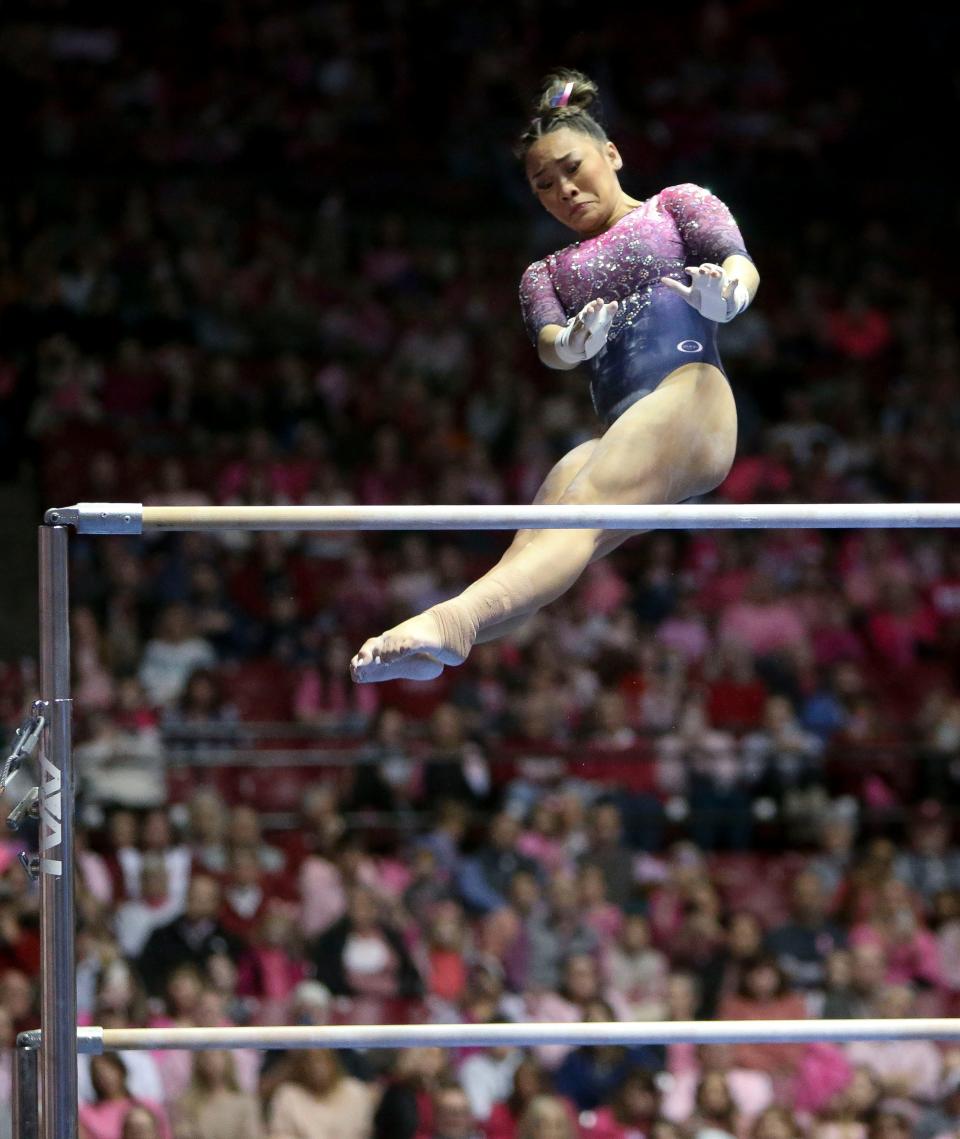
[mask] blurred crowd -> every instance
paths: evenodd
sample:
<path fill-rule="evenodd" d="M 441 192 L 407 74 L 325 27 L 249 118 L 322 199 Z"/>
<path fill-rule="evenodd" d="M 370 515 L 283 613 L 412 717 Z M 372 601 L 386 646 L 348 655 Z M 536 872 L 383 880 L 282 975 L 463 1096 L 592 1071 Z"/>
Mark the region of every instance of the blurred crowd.
<path fill-rule="evenodd" d="M 960 544 L 949 531 L 654 534 L 628 543 L 528 626 L 431 683 L 352 687 L 346 662 L 364 638 L 456 592 L 499 556 L 504 535 L 199 534 L 73 541 L 72 634 L 80 804 L 78 1002 L 84 1021 L 108 1026 L 955 1015 L 960 991 L 960 863 L 951 814 L 960 781 Z M 850 56 L 856 11 L 836 5 L 790 24 L 776 3 L 703 3 L 683 21 L 652 10 L 625 22 L 558 0 L 478 9 L 435 2 L 194 4 L 187 33 L 178 12 L 24 0 L 3 9 L 0 79 L 10 165 L 0 175 L 0 480 L 36 485 L 45 506 L 83 500 L 184 503 L 528 503 L 553 460 L 597 431 L 583 375 L 543 370 L 523 335 L 516 292 L 522 268 L 567 239 L 537 208 L 509 152 L 541 74 L 557 62 L 582 67 L 601 84 L 609 131 L 625 156 L 624 186 L 639 198 L 682 180 L 705 183 L 732 207 L 764 280 L 757 304 L 720 334 L 741 417 L 740 456 L 715 501 L 948 501 L 956 498 L 958 336 L 955 286 L 941 262 L 960 218 L 946 187 L 922 175 L 928 141 L 911 99 L 955 97 L 934 21 L 873 27 L 875 59 L 897 46 L 897 82 Z M 894 1044 L 414 1050 L 399 1053 L 132 1053 L 82 1061 L 84 1139 L 315 1137 L 322 1139 L 933 1139 L 960 1126 L 960 1053 L 926 1041 Z M 37 898 L 6 839 L 0 847 L 0 1046 L 37 1022 Z M 331 751 L 327 764 L 241 773 L 233 761 L 252 722 L 294 724 Z M 12 731 L 37 692 L 34 662 L 0 663 L 0 721 Z M 0 1104 L 9 1096 L 9 1052 L 0 1059 Z"/>

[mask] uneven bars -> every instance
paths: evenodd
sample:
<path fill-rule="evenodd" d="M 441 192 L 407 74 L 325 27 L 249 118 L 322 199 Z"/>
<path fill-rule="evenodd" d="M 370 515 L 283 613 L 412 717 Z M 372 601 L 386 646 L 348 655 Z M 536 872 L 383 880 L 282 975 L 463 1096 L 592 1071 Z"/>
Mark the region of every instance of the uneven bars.
<path fill-rule="evenodd" d="M 742 1043 L 772 1043 L 928 1040 L 960 1040 L 960 1018 L 890 1019 L 569 1023 L 458 1024 L 122 1029 L 85 1028 L 79 1031 L 81 1051 L 164 1049 L 225 1049 L 354 1048 L 535 1046 L 549 1044 L 595 1045 L 606 1044 Z"/>
<path fill-rule="evenodd" d="M 527 528 L 633 530 L 903 528 L 952 528 L 960 526 L 960 503 L 886 503 L 661 505 L 459 506 L 324 506 L 144 506 L 138 503 L 83 503 L 46 511 L 45 524 L 74 526 L 80 534 L 139 534 L 147 531 L 294 530 L 511 530 Z"/>

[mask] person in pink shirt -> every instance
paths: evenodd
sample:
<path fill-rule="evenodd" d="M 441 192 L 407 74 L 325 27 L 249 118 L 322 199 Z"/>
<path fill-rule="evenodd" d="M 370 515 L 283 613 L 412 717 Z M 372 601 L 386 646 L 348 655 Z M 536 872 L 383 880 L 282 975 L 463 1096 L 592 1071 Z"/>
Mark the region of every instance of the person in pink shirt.
<path fill-rule="evenodd" d="M 730 471 L 736 447 L 736 408 L 719 353 L 717 329 L 746 310 L 759 286 L 759 276 L 730 209 L 708 189 L 689 183 L 670 186 L 643 200 L 631 196 L 619 184 L 624 159 L 591 111 L 599 90 L 582 72 L 563 69 L 546 76 L 531 119 L 517 144 L 530 191 L 550 215 L 574 232 L 577 241 L 528 266 L 520 281 L 520 302 L 527 333 L 543 365 L 562 372 L 587 362 L 592 376 L 591 393 L 603 435 L 579 444 L 553 468 L 535 498 L 540 504 L 675 503 L 714 490 Z M 505 635 L 571 588 L 589 564 L 621 545 L 629 533 L 592 530 L 522 530 L 496 567 L 455 596 L 366 641 L 351 662 L 351 673 L 359 684 L 397 679 L 429 680 L 465 660 L 474 643 Z"/>
<path fill-rule="evenodd" d="M 163 1106 L 157 1102 L 132 1098 L 127 1087 L 127 1073 L 125 1065 L 118 1055 L 109 1052 L 92 1057 L 90 1066 L 92 1083 L 96 1097 L 96 1102 L 81 1104 L 79 1108 L 79 1139 L 123 1139 L 124 1121 L 132 1107 L 145 1108 L 155 1118 L 160 1139 L 172 1139 L 170 1124 Z"/>
<path fill-rule="evenodd" d="M 844 1048 L 850 1065 L 867 1067 L 881 1086 L 883 1096 L 899 1099 L 910 1099 L 921 1102 L 930 1102 L 937 1096 L 943 1067 L 943 1055 L 932 1040 L 892 1040 L 888 1041 L 861 1041 L 848 1044 Z M 915 994 L 909 985 L 889 985 L 881 992 L 876 1015 L 881 1017 L 904 1018 L 915 1015 Z"/>
<path fill-rule="evenodd" d="M 581 866 L 577 875 L 577 889 L 585 923 L 596 935 L 600 948 L 610 945 L 619 934 L 624 924 L 624 915 L 622 909 L 608 899 L 607 881 L 603 868 L 596 864 L 588 862 Z"/>
<path fill-rule="evenodd" d="M 891 984 L 908 984 L 919 983 L 935 989 L 944 985 L 939 943 L 935 934 L 923 924 L 921 906 L 906 884 L 898 878 L 890 878 L 879 887 L 868 918 L 853 926 L 849 938 L 850 947 L 866 944 L 877 944 L 883 949 L 887 964 L 886 981 Z"/>
<path fill-rule="evenodd" d="M 305 959 L 295 950 L 298 937 L 296 908 L 278 899 L 271 899 L 266 907 L 250 946 L 238 964 L 237 993 L 252 1002 L 255 1023 L 267 1025 L 289 1023 L 289 1010 L 293 995 L 300 983 L 306 978 L 307 968 Z"/>
<path fill-rule="evenodd" d="M 878 605 L 867 619 L 866 632 L 868 642 L 881 659 L 882 665 L 907 670 L 915 667 L 923 650 L 931 648 L 936 641 L 937 629 L 937 615 L 916 592 L 911 584 L 894 580 L 883 584 Z"/>
<path fill-rule="evenodd" d="M 791 655 L 799 653 L 806 648 L 808 639 L 805 626 L 796 606 L 786 597 L 778 596 L 774 581 L 762 571 L 757 571 L 744 598 L 726 607 L 721 616 L 717 634 L 719 643 L 734 642 L 747 648 L 754 656 Z"/>
<path fill-rule="evenodd" d="M 674 1074 L 663 1099 L 662 1113 L 666 1118 L 678 1123 L 684 1123 L 694 1112 L 699 1088 L 710 1075 L 719 1075 L 724 1080 L 740 1125 L 740 1133 L 748 1129 L 756 1118 L 773 1103 L 774 1093 L 773 1082 L 767 1073 L 736 1065 L 732 1046 L 724 1044 L 709 1044 L 696 1047 L 696 1065 Z"/>

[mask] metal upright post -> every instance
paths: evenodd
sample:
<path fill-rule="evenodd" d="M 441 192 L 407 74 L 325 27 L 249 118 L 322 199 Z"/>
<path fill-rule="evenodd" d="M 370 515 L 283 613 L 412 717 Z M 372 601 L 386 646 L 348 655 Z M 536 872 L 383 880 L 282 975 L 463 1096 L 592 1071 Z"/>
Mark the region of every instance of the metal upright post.
<path fill-rule="evenodd" d="M 73 844 L 74 784 L 71 745 L 68 530 L 65 526 L 43 525 L 39 530 L 40 690 L 46 725 L 40 758 L 40 838 L 39 861 L 41 916 L 41 1037 L 40 1060 L 42 1109 L 40 1139 L 75 1139 L 78 1125 L 77 1075 L 77 1027 L 75 967 L 74 851 Z"/>
<path fill-rule="evenodd" d="M 17 1040 L 13 1073 L 12 1120 L 12 1139 L 38 1139 L 39 1113 L 38 1070 L 38 1050 L 40 1042 L 40 1033 L 35 1031 L 21 1033 Z"/>

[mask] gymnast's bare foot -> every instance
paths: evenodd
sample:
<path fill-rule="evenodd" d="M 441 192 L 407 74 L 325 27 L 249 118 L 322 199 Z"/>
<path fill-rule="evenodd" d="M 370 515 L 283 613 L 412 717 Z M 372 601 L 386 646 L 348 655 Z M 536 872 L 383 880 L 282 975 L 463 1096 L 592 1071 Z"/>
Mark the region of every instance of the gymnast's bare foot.
<path fill-rule="evenodd" d="M 440 675 L 446 665 L 460 665 L 466 657 L 445 645 L 441 625 L 433 611 L 429 610 L 365 642 L 351 662 L 351 676 L 356 683 L 371 683 L 398 679 L 431 680 Z"/>

